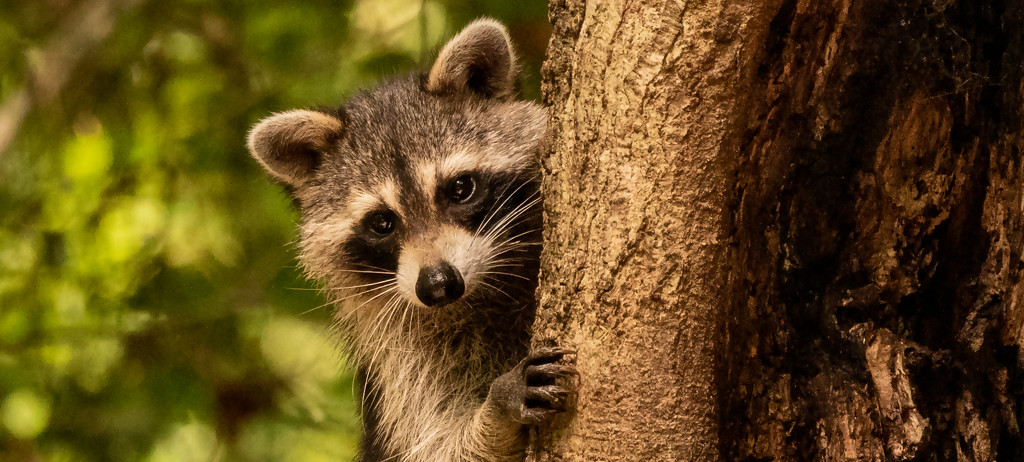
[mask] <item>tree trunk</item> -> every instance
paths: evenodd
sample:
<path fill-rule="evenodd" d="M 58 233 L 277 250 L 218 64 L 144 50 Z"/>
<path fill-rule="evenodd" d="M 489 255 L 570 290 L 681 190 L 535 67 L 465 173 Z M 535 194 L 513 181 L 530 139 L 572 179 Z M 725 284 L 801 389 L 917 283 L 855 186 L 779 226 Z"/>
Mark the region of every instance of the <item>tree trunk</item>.
<path fill-rule="evenodd" d="M 544 73 L 546 101 L 550 104 L 551 152 L 545 163 L 545 246 L 536 337 L 577 349 L 583 387 L 572 429 L 558 443 L 557 453 L 566 460 L 716 460 L 719 442 L 719 403 L 715 380 L 730 289 L 722 278 L 729 273 L 729 240 L 733 177 L 743 127 L 736 121 L 743 116 L 741 85 L 753 72 L 754 45 L 764 41 L 769 16 L 739 5 L 711 3 L 692 8 L 677 2 L 555 2 L 549 6 L 555 29 Z"/>
<path fill-rule="evenodd" d="M 550 151 L 545 161 L 545 245 L 535 339 L 577 349 L 583 387 L 570 428 L 545 442 L 537 458 L 559 460 L 1024 460 L 1021 417 L 1024 413 L 1024 199 L 1021 118 L 1024 113 L 1024 1 L 920 0 L 885 1 L 807 0 L 688 2 L 551 0 L 554 31 L 544 72 L 544 93 L 551 112 Z"/>

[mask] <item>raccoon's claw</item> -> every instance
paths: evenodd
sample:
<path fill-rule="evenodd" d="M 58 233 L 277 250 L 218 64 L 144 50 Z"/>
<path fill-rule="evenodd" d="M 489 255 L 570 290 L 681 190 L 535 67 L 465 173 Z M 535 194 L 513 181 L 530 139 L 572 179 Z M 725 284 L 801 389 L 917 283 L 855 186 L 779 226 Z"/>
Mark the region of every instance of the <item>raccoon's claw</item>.
<path fill-rule="evenodd" d="M 572 360 L 568 360 L 567 355 L 575 355 L 574 351 L 557 348 L 546 348 L 532 352 L 512 370 L 496 379 L 491 388 L 491 397 L 512 419 L 522 424 L 537 425 L 551 421 L 558 413 L 567 411 L 575 399 L 579 376 Z"/>
<path fill-rule="evenodd" d="M 523 362 L 531 365 L 555 362 L 567 355 L 575 355 L 576 351 L 555 347 L 551 347 L 547 348 L 542 348 L 531 352 Z"/>

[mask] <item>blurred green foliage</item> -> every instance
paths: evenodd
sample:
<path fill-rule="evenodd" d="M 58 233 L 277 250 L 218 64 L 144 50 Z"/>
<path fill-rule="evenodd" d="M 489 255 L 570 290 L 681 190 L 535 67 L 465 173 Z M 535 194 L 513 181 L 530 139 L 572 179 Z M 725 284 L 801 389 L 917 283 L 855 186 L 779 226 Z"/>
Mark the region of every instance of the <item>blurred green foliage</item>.
<path fill-rule="evenodd" d="M 271 112 L 296 107 L 334 104 L 385 75 L 423 67 L 446 38 L 477 15 L 493 15 L 509 24 L 524 60 L 526 96 L 537 98 L 537 73 L 549 32 L 543 0 L 481 4 L 464 0 L 369 0 L 290 2 L 272 1 L 19 0 L 0 3 L 0 461 L 334 461 L 352 458 L 359 433 L 352 374 L 327 328 L 331 315 L 314 288 L 296 272 L 293 247 L 297 217 L 285 192 L 271 183 L 244 150 L 244 134 L 251 124 Z"/>

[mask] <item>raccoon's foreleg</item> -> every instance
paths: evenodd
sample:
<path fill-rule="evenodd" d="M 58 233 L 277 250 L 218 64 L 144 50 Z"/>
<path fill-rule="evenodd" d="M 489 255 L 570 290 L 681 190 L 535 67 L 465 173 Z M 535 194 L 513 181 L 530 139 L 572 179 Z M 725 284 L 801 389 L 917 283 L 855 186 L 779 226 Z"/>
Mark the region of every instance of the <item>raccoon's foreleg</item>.
<path fill-rule="evenodd" d="M 498 377 L 492 384 L 485 402 L 475 414 L 471 425 L 465 429 L 466 459 L 483 461 L 506 460 L 522 460 L 525 448 L 524 426 L 548 423 L 558 414 L 566 411 L 575 399 L 578 374 L 574 366 L 556 363 L 564 357 L 575 353 L 571 351 L 557 348 L 536 350 L 510 371 Z"/>
<path fill-rule="evenodd" d="M 522 424 L 535 425 L 548 422 L 560 412 L 566 411 L 570 399 L 575 397 L 575 379 L 579 376 L 574 366 L 556 363 L 563 357 L 576 352 L 558 348 L 548 348 L 534 351 L 510 371 L 498 377 L 492 384 L 485 405 L 493 405 L 501 409 L 508 418 Z"/>

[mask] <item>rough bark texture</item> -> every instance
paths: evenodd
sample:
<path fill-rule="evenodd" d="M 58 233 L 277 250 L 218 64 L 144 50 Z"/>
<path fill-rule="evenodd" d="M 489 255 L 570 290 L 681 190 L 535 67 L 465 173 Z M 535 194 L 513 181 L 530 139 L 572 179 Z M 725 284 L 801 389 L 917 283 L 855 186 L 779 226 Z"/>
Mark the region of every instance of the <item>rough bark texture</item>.
<path fill-rule="evenodd" d="M 578 416 L 555 452 L 559 459 L 587 461 L 715 460 L 718 453 L 719 412 L 715 380 L 729 289 L 722 276 L 728 272 L 731 184 L 742 130 L 739 83 L 754 72 L 749 45 L 764 42 L 769 16 L 736 2 L 708 2 L 695 7 L 678 2 L 631 1 L 586 1 L 549 4 L 555 30 L 544 71 L 546 102 L 551 105 L 551 152 L 545 163 L 545 250 L 542 262 L 541 310 L 534 337 L 577 349 L 582 382 Z"/>
<path fill-rule="evenodd" d="M 551 105 L 551 152 L 545 162 L 546 235 L 536 339 L 578 349 L 583 383 L 576 416 L 568 430 L 545 445 L 536 458 L 560 460 L 1024 460 L 1024 355 L 1024 169 L 1021 118 L 1024 113 L 1024 1 L 921 0 L 860 2 L 850 0 L 704 1 L 551 0 L 553 36 L 544 72 L 546 101 Z"/>
<path fill-rule="evenodd" d="M 1024 192 L 1021 161 L 1022 71 L 1024 1 L 931 0 L 870 2 L 801 0 L 784 2 L 774 16 L 752 92 L 737 184 L 734 283 L 723 412 L 725 456 L 739 460 L 1023 460 L 1024 452 L 1020 430 L 1024 381 L 1020 349 L 1024 336 L 1024 290 L 1021 249 L 1024 244 Z"/>

